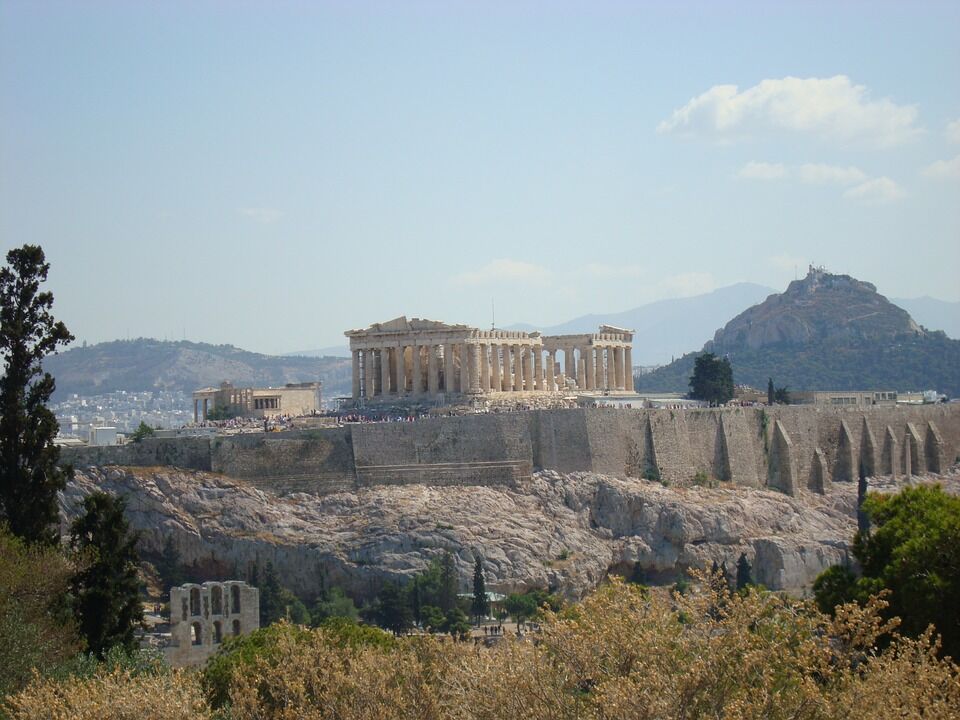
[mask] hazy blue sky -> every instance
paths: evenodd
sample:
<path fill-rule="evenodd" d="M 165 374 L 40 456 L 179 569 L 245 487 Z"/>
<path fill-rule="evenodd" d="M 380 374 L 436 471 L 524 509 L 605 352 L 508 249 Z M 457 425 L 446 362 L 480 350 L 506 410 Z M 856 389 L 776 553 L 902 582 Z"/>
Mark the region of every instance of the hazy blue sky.
<path fill-rule="evenodd" d="M 960 2 L 559 3 L 0 2 L 0 236 L 4 249 L 30 241 L 47 250 L 57 311 L 80 340 L 97 341 L 137 335 L 225 342 L 269 353 L 343 343 L 342 330 L 405 314 L 488 326 L 493 297 L 499 326 L 521 321 L 550 325 L 584 313 L 622 310 L 662 297 L 698 293 L 743 280 L 781 288 L 811 261 L 873 282 L 888 296 L 960 299 Z"/>

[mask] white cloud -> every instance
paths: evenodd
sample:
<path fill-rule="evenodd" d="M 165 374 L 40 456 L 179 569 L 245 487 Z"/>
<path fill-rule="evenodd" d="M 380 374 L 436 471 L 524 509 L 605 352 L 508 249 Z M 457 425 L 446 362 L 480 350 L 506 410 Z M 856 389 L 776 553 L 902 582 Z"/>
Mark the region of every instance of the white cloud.
<path fill-rule="evenodd" d="M 960 143 L 960 118 L 948 123 L 946 127 L 945 134 L 948 141 L 954 143 Z"/>
<path fill-rule="evenodd" d="M 737 177 L 744 179 L 761 180 L 773 180 L 785 178 L 788 169 L 782 164 L 777 163 L 755 162 L 749 162 L 738 171 Z"/>
<path fill-rule="evenodd" d="M 643 266 L 634 264 L 612 265 L 597 263 L 589 263 L 583 268 L 591 275 L 598 278 L 627 278 L 640 279 L 644 274 L 644 270 Z"/>
<path fill-rule="evenodd" d="M 901 144 L 922 132 L 916 125 L 918 111 L 915 105 L 898 105 L 888 99 L 871 100 L 866 86 L 853 84 L 847 76 L 839 75 L 831 78 L 797 78 L 767 79 L 741 92 L 736 85 L 716 85 L 673 112 L 670 118 L 658 124 L 657 132 L 698 135 L 723 139 L 732 139 L 770 130 L 804 133 L 839 140 L 854 140 L 881 147 Z"/>
<path fill-rule="evenodd" d="M 801 181 L 812 184 L 828 184 L 851 185 L 868 181 L 868 175 L 858 168 L 853 166 L 844 167 L 825 164 L 817 164 L 810 163 L 799 166 L 798 174 Z"/>
<path fill-rule="evenodd" d="M 275 222 L 283 217 L 283 212 L 273 208 L 257 207 L 238 208 L 238 213 L 242 216 L 262 224 L 269 224 Z"/>
<path fill-rule="evenodd" d="M 524 282 L 543 287 L 550 285 L 552 277 L 551 271 L 541 266 L 511 259 L 496 259 L 476 269 L 455 275 L 452 279 L 456 284 L 475 285 L 488 285 L 507 281 L 512 282 Z"/>
<path fill-rule="evenodd" d="M 880 204 L 894 201 L 902 198 L 904 194 L 901 188 L 890 178 L 884 176 L 869 180 L 849 189 L 844 192 L 844 197 L 872 204 Z"/>
<path fill-rule="evenodd" d="M 933 163 L 922 170 L 922 174 L 926 177 L 934 179 L 953 179 L 960 178 L 960 155 L 958 155 L 949 160 L 940 160 Z"/>

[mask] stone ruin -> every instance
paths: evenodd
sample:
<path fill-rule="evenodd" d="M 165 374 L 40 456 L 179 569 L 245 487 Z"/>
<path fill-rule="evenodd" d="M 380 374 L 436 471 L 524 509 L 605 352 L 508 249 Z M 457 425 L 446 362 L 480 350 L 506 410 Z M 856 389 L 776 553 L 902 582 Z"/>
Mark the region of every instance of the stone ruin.
<path fill-rule="evenodd" d="M 216 651 L 227 637 L 244 635 L 259 628 L 259 590 L 242 581 L 224 581 L 199 584 L 190 583 L 170 589 L 170 644 L 162 650 L 168 662 L 175 667 L 203 664 Z"/>

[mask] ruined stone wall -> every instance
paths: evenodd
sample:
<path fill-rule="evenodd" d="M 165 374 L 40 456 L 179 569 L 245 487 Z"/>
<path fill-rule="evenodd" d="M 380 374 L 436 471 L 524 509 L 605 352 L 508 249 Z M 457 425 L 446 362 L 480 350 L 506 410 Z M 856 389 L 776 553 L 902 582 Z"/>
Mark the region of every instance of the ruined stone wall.
<path fill-rule="evenodd" d="M 414 422 L 352 425 L 338 428 L 211 438 L 150 439 L 126 446 L 64 449 L 63 460 L 79 465 L 169 465 L 224 473 L 276 492 L 302 491 L 320 494 L 380 484 L 423 483 L 437 485 L 515 484 L 529 477 L 536 467 L 568 472 L 588 471 L 661 480 L 668 484 L 688 485 L 697 473 L 751 487 L 770 486 L 791 494 L 807 489 L 821 490 L 830 482 L 855 481 L 861 463 L 869 475 L 940 472 L 951 466 L 960 451 L 960 404 L 934 406 L 851 409 L 792 407 L 673 410 L 609 409 L 548 410 L 429 419 Z"/>

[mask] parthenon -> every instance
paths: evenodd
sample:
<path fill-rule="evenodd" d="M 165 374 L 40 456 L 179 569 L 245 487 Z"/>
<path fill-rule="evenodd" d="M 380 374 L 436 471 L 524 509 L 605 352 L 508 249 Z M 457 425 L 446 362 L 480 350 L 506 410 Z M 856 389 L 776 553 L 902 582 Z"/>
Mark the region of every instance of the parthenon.
<path fill-rule="evenodd" d="M 453 325 L 435 321 L 402 316 L 385 323 L 376 323 L 367 328 L 346 331 L 352 355 L 352 395 L 354 399 L 381 400 L 445 394 L 477 395 L 501 392 L 632 392 L 632 331 L 603 324 L 597 333 L 589 334 L 544 336 L 537 332 L 502 330 L 482 330 L 462 324 Z M 558 355 L 562 355 L 562 365 L 558 363 Z"/>

